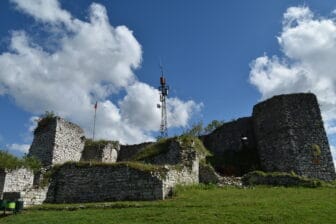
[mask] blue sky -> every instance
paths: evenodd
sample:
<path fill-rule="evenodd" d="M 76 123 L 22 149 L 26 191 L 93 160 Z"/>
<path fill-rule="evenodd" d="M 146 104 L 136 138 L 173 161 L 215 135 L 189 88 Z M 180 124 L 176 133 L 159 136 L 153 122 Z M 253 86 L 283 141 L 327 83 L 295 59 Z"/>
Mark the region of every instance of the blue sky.
<path fill-rule="evenodd" d="M 229 121 L 234 118 L 250 115 L 254 104 L 275 94 L 302 91 L 315 91 L 324 106 L 324 117 L 328 122 L 328 132 L 333 143 L 335 117 L 331 115 L 336 108 L 331 96 L 325 93 L 322 89 L 328 89 L 334 93 L 334 85 L 323 86 L 323 82 L 333 83 L 336 77 L 326 76 L 317 80 L 317 69 L 309 67 L 311 60 L 309 53 L 314 50 L 326 56 L 330 55 L 328 50 L 314 40 L 305 31 L 317 29 L 323 38 L 333 32 L 323 25 L 323 21 L 335 21 L 336 1 L 296 1 L 290 0 L 226 1 L 214 0 L 210 1 L 180 0 L 164 1 L 160 0 L 132 1 L 128 0 L 96 1 L 99 7 L 92 7 L 92 0 L 70 1 L 61 0 L 56 4 L 37 5 L 38 1 L 26 0 L 35 4 L 26 5 L 21 0 L 0 1 L 0 85 L 1 125 L 0 134 L 0 148 L 9 150 L 17 154 L 31 143 L 32 137 L 33 120 L 45 110 L 50 110 L 79 124 L 90 134 L 92 106 L 96 99 L 99 103 L 98 108 L 102 110 L 97 128 L 100 138 L 119 138 L 124 142 L 136 142 L 153 139 L 157 133 L 159 114 L 154 108 L 147 116 L 143 110 L 152 105 L 143 101 L 151 101 L 156 106 L 157 100 L 154 95 L 160 73 L 158 63 L 162 61 L 167 79 L 170 86 L 171 108 L 170 118 L 172 126 L 170 133 L 178 133 L 192 123 L 201 120 L 206 124 L 214 119 Z M 98 43 L 95 49 L 88 49 L 89 38 L 98 38 L 111 31 L 84 32 L 86 26 L 91 26 L 92 30 L 100 29 L 90 18 L 94 15 L 103 16 L 105 7 L 108 25 L 114 28 L 125 25 L 126 29 L 104 36 L 106 42 Z M 38 70 L 29 63 L 25 52 L 10 47 L 14 41 L 18 41 L 18 48 L 24 48 L 35 57 L 40 57 L 42 70 Z M 105 66 L 110 71 L 98 78 L 91 77 L 86 80 L 86 70 L 80 70 L 92 61 L 92 74 Z M 70 61 L 75 57 L 80 68 L 64 62 L 57 64 L 51 55 L 55 54 L 68 56 Z M 305 48 L 314 47 L 305 55 L 297 53 L 294 41 L 298 35 Z M 85 99 L 80 99 L 80 105 L 88 105 L 84 114 L 70 106 L 81 108 L 68 101 L 77 100 L 81 92 L 87 94 Z M 124 65 L 121 79 L 126 83 L 120 83 L 111 77 L 120 71 L 113 66 L 113 59 Z M 117 43 L 122 56 L 116 55 L 107 49 L 113 48 L 113 40 Z M 59 73 L 53 71 L 58 66 L 64 66 L 66 75 L 58 80 Z M 100 47 L 104 47 L 107 43 L 112 45 L 105 49 L 106 57 L 102 61 Z M 78 40 L 78 47 L 69 51 L 63 50 Z M 33 84 L 38 77 L 45 77 L 46 83 Z M 67 84 L 63 91 L 57 91 L 62 79 Z M 312 80 L 321 84 L 316 90 L 311 87 Z M 308 71 L 304 81 L 300 79 L 302 71 Z M 49 96 L 43 85 L 55 92 Z M 13 75 L 18 69 L 25 78 Z M 105 91 L 90 88 L 89 82 Z M 78 84 L 81 77 L 88 82 L 82 85 Z M 92 57 L 87 56 L 76 57 L 92 51 Z M 336 40 L 331 38 L 326 41 L 332 45 Z M 277 71 L 284 71 L 285 76 L 279 75 Z M 41 72 L 41 76 L 34 76 L 34 72 Z M 319 27 L 313 26 L 314 22 L 321 23 Z M 79 73 L 76 77 L 68 78 L 73 74 Z M 330 61 L 331 71 L 335 68 Z M 76 91 L 66 92 L 73 87 Z M 22 39 L 26 41 L 26 45 L 21 43 Z M 137 111 L 138 117 L 132 117 Z M 10 81 L 8 76 L 15 77 Z M 56 79 L 55 86 L 51 83 Z M 126 42 L 118 41 L 123 38 Z"/>

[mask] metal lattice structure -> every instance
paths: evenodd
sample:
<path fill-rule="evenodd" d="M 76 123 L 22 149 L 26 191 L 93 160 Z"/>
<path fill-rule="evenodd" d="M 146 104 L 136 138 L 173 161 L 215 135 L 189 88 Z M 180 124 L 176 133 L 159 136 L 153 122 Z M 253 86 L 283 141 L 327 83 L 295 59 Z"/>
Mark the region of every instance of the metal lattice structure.
<path fill-rule="evenodd" d="M 166 99 L 168 95 L 169 87 L 170 86 L 166 85 L 166 80 L 164 76 L 163 75 L 163 71 L 162 66 L 160 66 L 161 70 L 160 84 L 159 88 L 160 92 L 160 100 L 161 104 L 156 105 L 161 109 L 161 122 L 160 129 L 161 137 L 167 137 L 168 135 L 168 127 L 167 116 Z"/>

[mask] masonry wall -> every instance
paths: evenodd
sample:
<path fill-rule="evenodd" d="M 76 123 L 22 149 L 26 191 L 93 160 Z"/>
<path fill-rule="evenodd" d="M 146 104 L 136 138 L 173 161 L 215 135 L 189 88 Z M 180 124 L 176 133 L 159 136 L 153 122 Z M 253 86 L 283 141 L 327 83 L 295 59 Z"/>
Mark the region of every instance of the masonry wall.
<path fill-rule="evenodd" d="M 118 162 L 125 161 L 131 161 L 133 157 L 147 146 L 153 143 L 151 142 L 146 142 L 144 143 L 132 145 L 120 145 L 120 151 L 119 151 L 117 160 Z"/>
<path fill-rule="evenodd" d="M 223 155 L 227 151 L 239 151 L 242 147 L 241 143 L 241 139 L 242 135 L 246 136 L 248 139 L 249 146 L 254 149 L 256 145 L 255 140 L 253 126 L 253 121 L 251 117 L 243 117 L 245 118 L 240 118 L 231 122 L 225 123 L 221 126 L 208 135 L 202 137 L 205 147 L 212 152 L 217 155 Z"/>
<path fill-rule="evenodd" d="M 1 170 L 0 173 L 0 195 L 4 192 L 18 192 L 26 190 L 32 187 L 33 185 L 34 178 L 34 174 L 31 170 L 24 168 L 19 168 L 21 169 L 11 170 Z"/>
<path fill-rule="evenodd" d="M 276 96 L 256 105 L 253 109 L 253 115 L 254 129 L 262 168 L 266 171 L 278 171 L 289 172 L 293 171 L 298 174 L 314 178 L 319 178 L 325 180 L 330 180 L 335 179 L 335 171 L 327 137 L 324 129 L 319 107 L 315 95 L 311 94 L 292 94 Z"/>
<path fill-rule="evenodd" d="M 55 136 L 56 132 L 57 120 L 55 119 L 51 119 L 47 121 L 41 121 L 36 129 L 34 133 L 34 138 L 29 150 L 29 156 L 34 156 L 39 159 L 42 163 L 43 165 L 48 166 L 52 164 L 53 158 L 53 154 L 55 143 Z"/>
<path fill-rule="evenodd" d="M 203 142 L 206 148 L 214 154 L 213 158 L 210 158 L 210 161 L 216 170 L 222 174 L 227 175 L 235 175 L 240 176 L 252 170 L 258 169 L 260 165 L 256 148 L 256 143 L 254 133 L 253 125 L 253 121 L 252 117 L 243 117 L 245 118 L 240 118 L 231 122 L 225 123 L 221 126 L 208 135 L 202 136 L 200 138 Z M 242 136 L 247 137 L 246 141 L 242 142 Z"/>
<path fill-rule="evenodd" d="M 34 156 L 41 160 L 41 161 L 44 166 L 48 166 L 57 164 L 61 164 L 68 161 L 79 161 L 81 157 L 84 146 L 85 139 L 84 132 L 78 125 L 74 124 L 63 119 L 59 117 L 55 117 L 49 119 L 40 121 L 38 126 L 34 134 L 34 139 L 32 144 L 29 150 L 29 155 Z"/>
<path fill-rule="evenodd" d="M 112 163 L 117 161 L 118 154 L 120 150 L 120 147 L 118 143 L 113 143 L 108 142 L 110 143 L 100 145 L 98 144 L 90 146 L 85 146 L 81 157 L 81 161 L 97 161 L 101 162 Z"/>
<path fill-rule="evenodd" d="M 130 200 L 154 200 L 163 198 L 162 180 L 148 172 L 134 169 L 125 165 L 105 166 L 92 166 L 82 167 L 70 164 L 71 165 L 66 165 L 59 170 L 51 183 L 47 197 L 47 202 L 54 203 L 66 203 L 89 202 L 109 201 Z"/>
<path fill-rule="evenodd" d="M 177 184 L 187 184 L 198 183 L 198 176 L 192 176 L 189 169 L 176 170 L 165 167 L 160 168 L 160 171 L 154 171 L 138 169 L 123 163 L 117 163 L 113 165 L 94 166 L 70 164 L 63 165 L 55 174 L 51 182 L 47 196 L 46 202 L 51 203 L 69 203 L 92 202 L 110 201 L 133 200 L 157 200 L 164 199 L 171 195 L 172 188 Z"/>

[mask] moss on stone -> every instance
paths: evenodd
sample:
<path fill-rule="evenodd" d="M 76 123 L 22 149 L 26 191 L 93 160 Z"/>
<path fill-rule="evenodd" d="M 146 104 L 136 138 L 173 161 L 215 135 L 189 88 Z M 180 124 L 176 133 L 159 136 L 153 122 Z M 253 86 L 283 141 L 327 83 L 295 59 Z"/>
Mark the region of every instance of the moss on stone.
<path fill-rule="evenodd" d="M 41 117 L 38 121 L 37 127 L 35 128 L 34 133 L 35 134 L 36 134 L 41 131 L 52 121 L 56 118 L 55 114 L 51 111 L 46 111 Z"/>
<path fill-rule="evenodd" d="M 268 172 L 258 171 L 254 171 L 244 175 L 242 178 L 243 185 L 251 186 L 256 185 L 260 185 L 283 186 L 293 186 L 310 187 L 314 188 L 323 186 L 325 182 L 317 179 L 314 179 L 296 175 L 295 173 L 277 172 Z"/>
<path fill-rule="evenodd" d="M 135 155 L 132 159 L 134 161 L 141 161 L 147 159 L 152 158 L 161 154 L 164 154 L 168 152 L 169 150 L 169 146 L 171 143 L 172 139 L 161 139 L 156 142 L 149 145 Z"/>
<path fill-rule="evenodd" d="M 189 135 L 182 135 L 176 138 L 180 143 L 182 150 L 189 148 L 193 148 L 199 154 L 204 156 L 210 156 L 212 155 L 205 147 L 200 139 L 196 137 Z"/>
<path fill-rule="evenodd" d="M 41 187 L 43 187 L 49 184 L 54 175 L 57 175 L 57 172 L 63 168 L 85 168 L 104 167 L 108 168 L 115 167 L 113 168 L 122 167 L 128 167 L 139 171 L 146 172 L 153 172 L 157 173 L 162 177 L 168 172 L 168 168 L 161 166 L 136 162 L 122 162 L 114 163 L 92 162 L 87 162 L 82 161 L 80 162 L 67 162 L 63 164 L 59 165 L 55 165 L 44 174 L 42 184 L 41 182 Z"/>
<path fill-rule="evenodd" d="M 117 147 L 119 144 L 119 142 L 117 141 L 100 140 L 93 141 L 92 139 L 91 139 L 86 139 L 85 143 L 84 150 L 90 148 L 90 149 L 92 148 L 96 149 L 103 148 L 107 145 L 110 144 L 112 144 L 113 147 Z"/>

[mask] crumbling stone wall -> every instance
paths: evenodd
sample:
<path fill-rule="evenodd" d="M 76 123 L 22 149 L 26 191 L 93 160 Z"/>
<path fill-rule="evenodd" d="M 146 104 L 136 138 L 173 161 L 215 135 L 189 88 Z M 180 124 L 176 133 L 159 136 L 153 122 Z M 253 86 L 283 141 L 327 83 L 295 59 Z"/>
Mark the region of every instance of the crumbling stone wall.
<path fill-rule="evenodd" d="M 317 100 L 314 94 L 293 94 L 276 96 L 254 106 L 253 113 L 254 130 L 261 163 L 263 170 L 268 171 L 276 171 L 289 172 L 293 171 L 299 175 L 326 180 L 333 180 L 336 176 L 328 141 L 323 124 Z"/>
<path fill-rule="evenodd" d="M 97 165 L 91 166 L 87 165 L 65 164 L 54 174 L 47 196 L 47 202 L 52 203 L 66 203 L 89 202 L 109 201 L 130 200 L 154 200 L 165 199 L 171 192 L 172 187 L 179 183 L 196 183 L 196 177 L 192 177 L 186 178 L 190 175 L 188 171 L 173 171 L 166 167 L 162 167 L 158 170 L 150 170 L 139 168 L 123 163 L 117 163 L 108 165 Z"/>
<path fill-rule="evenodd" d="M 220 127 L 216 129 L 208 135 L 201 137 L 204 143 L 205 147 L 218 156 L 223 155 L 227 151 L 237 151 L 241 150 L 242 146 L 241 138 L 243 136 L 247 137 L 248 141 L 249 147 L 254 148 L 256 146 L 253 127 L 253 121 L 251 117 L 245 117 L 229 122 L 225 123 Z"/>
<path fill-rule="evenodd" d="M 32 187 L 33 185 L 34 175 L 33 171 L 25 168 L 18 168 L 20 169 L 10 170 L 1 170 L 0 173 L 0 195 L 4 192 L 18 192 L 23 191 Z"/>
<path fill-rule="evenodd" d="M 245 173 L 259 168 L 259 161 L 257 152 L 253 126 L 253 121 L 252 117 L 244 117 L 224 124 L 220 127 L 216 129 L 210 134 L 200 137 L 206 148 L 213 153 L 213 157 L 208 159 L 219 173 L 226 175 L 235 175 L 240 176 Z"/>
<path fill-rule="evenodd" d="M 117 161 L 118 154 L 120 150 L 120 146 L 118 142 L 104 142 L 104 144 L 85 145 L 84 149 L 82 154 L 81 161 L 97 161 L 101 162 L 112 163 Z"/>
<path fill-rule="evenodd" d="M 146 142 L 144 143 L 132 145 L 120 145 L 120 151 L 119 151 L 117 160 L 118 162 L 125 161 L 131 161 L 134 156 L 146 147 L 151 144 L 153 143 L 151 142 Z"/>
<path fill-rule="evenodd" d="M 78 125 L 74 124 L 63 119 L 59 117 L 55 117 L 50 119 L 46 122 L 40 122 L 34 134 L 34 139 L 32 144 L 29 150 L 29 155 L 34 156 L 41 160 L 41 161 L 44 166 L 48 166 L 57 164 L 61 164 L 68 161 L 79 161 L 81 157 L 84 146 L 85 139 L 84 132 Z"/>

